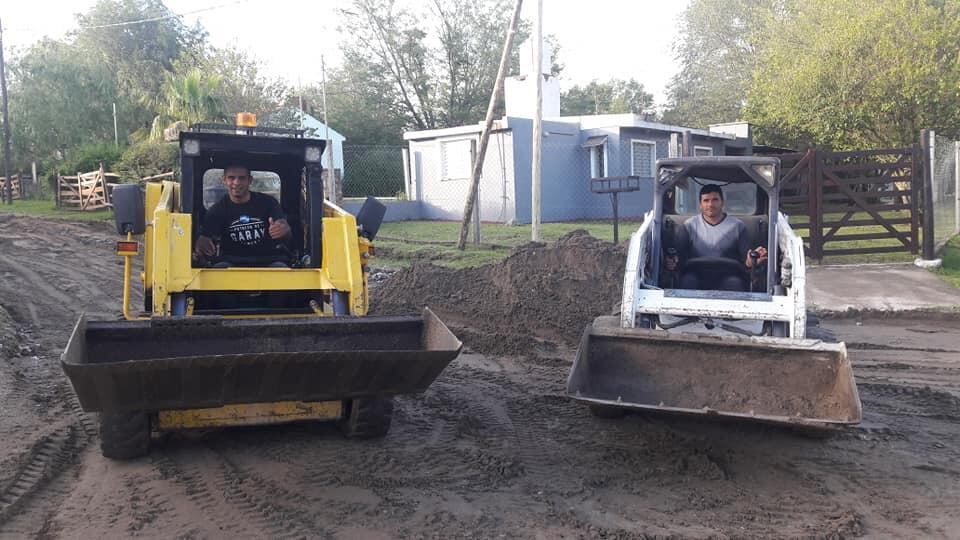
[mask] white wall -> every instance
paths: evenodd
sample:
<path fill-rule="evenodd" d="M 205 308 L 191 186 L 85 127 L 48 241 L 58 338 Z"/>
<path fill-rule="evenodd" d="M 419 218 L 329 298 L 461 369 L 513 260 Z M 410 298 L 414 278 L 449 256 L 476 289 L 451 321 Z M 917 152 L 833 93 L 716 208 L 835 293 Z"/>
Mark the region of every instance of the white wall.
<path fill-rule="evenodd" d="M 423 219 L 461 220 L 470 184 L 470 139 L 475 140 L 479 149 L 479 132 L 427 140 L 410 140 L 410 173 L 411 181 L 408 196 L 411 200 L 421 200 Z M 479 204 L 481 221 L 506 222 L 515 219 L 512 138 L 509 131 L 500 131 L 490 134 L 479 191 Z M 446 168 L 444 164 L 444 151 L 448 154 Z"/>
<path fill-rule="evenodd" d="M 522 76 L 505 78 L 505 106 L 506 116 L 511 117 L 533 118 L 536 112 L 536 79 L 532 76 Z M 553 77 L 546 77 L 543 83 L 542 92 L 542 100 L 543 104 L 542 113 L 543 118 L 560 118 L 560 90 L 559 81 Z"/>

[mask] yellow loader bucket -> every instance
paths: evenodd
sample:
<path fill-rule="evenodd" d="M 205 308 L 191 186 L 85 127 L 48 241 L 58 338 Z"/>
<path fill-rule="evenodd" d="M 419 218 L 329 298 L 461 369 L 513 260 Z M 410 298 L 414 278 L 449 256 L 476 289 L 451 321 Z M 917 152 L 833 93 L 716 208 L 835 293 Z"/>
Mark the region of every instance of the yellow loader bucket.
<path fill-rule="evenodd" d="M 585 329 L 567 384 L 567 393 L 575 399 L 595 405 L 696 415 L 711 415 L 793 425 L 820 427 L 860 423 L 862 410 L 845 344 L 780 338 L 675 334 L 660 330 L 619 328 L 619 317 L 600 317 Z"/>

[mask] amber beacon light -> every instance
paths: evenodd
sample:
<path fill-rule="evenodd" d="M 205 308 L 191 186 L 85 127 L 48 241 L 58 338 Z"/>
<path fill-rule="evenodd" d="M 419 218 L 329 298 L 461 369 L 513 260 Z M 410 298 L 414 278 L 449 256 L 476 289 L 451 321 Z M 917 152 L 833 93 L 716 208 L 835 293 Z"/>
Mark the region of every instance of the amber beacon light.
<path fill-rule="evenodd" d="M 239 127 L 256 127 L 257 124 L 256 115 L 252 113 L 245 112 L 241 112 L 236 114 L 236 125 Z"/>

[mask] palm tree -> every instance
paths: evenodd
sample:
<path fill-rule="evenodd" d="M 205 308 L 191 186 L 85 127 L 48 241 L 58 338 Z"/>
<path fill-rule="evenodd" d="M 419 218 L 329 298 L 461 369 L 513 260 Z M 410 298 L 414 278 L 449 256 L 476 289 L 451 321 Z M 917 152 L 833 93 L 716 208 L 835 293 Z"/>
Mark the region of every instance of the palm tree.
<path fill-rule="evenodd" d="M 191 125 L 196 123 L 221 121 L 225 120 L 224 101 L 218 93 L 222 78 L 217 74 L 204 75 L 199 69 L 195 68 L 184 74 L 168 75 L 163 84 L 159 98 L 154 104 L 157 115 L 154 119 L 151 130 L 151 139 L 162 140 L 164 128 L 178 121 Z"/>

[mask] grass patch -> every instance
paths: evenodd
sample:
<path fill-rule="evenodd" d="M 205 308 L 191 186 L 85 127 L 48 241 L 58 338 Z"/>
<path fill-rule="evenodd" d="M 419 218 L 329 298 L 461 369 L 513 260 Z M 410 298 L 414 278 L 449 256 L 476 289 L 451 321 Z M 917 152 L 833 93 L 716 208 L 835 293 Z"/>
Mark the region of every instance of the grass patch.
<path fill-rule="evenodd" d="M 890 253 L 863 253 L 848 255 L 826 255 L 822 261 L 823 264 L 852 264 L 912 262 L 918 255 L 905 251 Z M 904 245 L 897 239 L 889 238 L 887 239 L 867 239 L 827 240 L 824 250 L 877 248 L 900 248 Z M 888 233 L 887 228 L 877 225 L 843 226 L 834 233 L 834 238 L 848 235 L 865 234 Z M 805 238 L 809 237 L 809 230 L 805 228 L 798 228 L 799 225 L 808 223 L 809 219 L 806 215 L 790 216 L 790 222 L 796 233 Z M 887 211 L 879 214 L 888 219 L 908 219 L 911 215 L 905 211 Z M 839 222 L 846 214 L 825 214 L 823 222 Z M 857 212 L 851 216 L 849 220 L 872 220 L 872 216 L 865 212 Z M 892 227 L 909 236 L 910 224 L 897 224 Z M 817 260 L 807 257 L 808 264 L 817 264 Z M 831 231 L 832 226 L 826 226 L 823 231 L 824 235 Z M 922 242 L 922 230 L 918 238 L 918 249 Z"/>
<path fill-rule="evenodd" d="M 423 261 L 428 260 L 438 265 L 454 268 L 472 267 L 505 257 L 513 248 L 531 241 L 531 225 L 481 224 L 481 245 L 473 245 L 472 233 L 468 236 L 466 248 L 462 252 L 456 248 L 460 229 L 460 222 L 407 221 L 384 223 L 380 228 L 376 242 L 377 255 L 372 264 L 376 267 L 406 267 L 416 260 Z M 579 229 L 587 230 L 593 237 L 613 242 L 613 227 L 610 221 L 578 221 L 578 222 L 542 224 L 540 229 L 542 242 L 553 242 L 568 232 Z M 620 224 L 620 241 L 624 242 L 639 225 L 639 221 L 629 221 Z"/>
<path fill-rule="evenodd" d="M 960 288 L 960 236 L 954 237 L 945 245 L 941 254 L 942 262 L 942 267 L 935 271 L 942 279 L 954 287 Z"/>
<path fill-rule="evenodd" d="M 38 199 L 32 200 L 15 200 L 12 205 L 0 202 L 0 214 L 24 215 L 66 220 L 76 222 L 88 222 L 111 221 L 114 213 L 109 209 L 103 209 L 92 211 L 82 211 L 57 208 L 52 200 Z"/>

